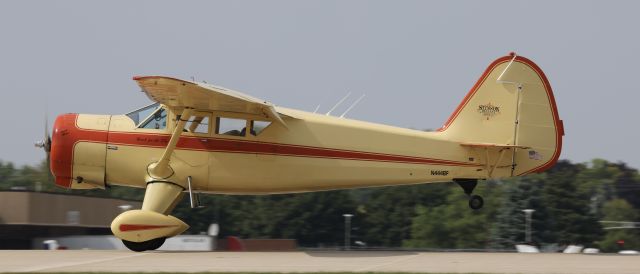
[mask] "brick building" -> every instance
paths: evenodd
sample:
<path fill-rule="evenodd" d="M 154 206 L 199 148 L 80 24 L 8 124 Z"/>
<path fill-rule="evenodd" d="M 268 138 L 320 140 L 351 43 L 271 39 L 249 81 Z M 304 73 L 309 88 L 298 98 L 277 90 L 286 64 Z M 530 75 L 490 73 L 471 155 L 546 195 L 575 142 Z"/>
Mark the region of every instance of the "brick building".
<path fill-rule="evenodd" d="M 31 249 L 33 238 L 56 237 L 70 235 L 111 235 L 110 226 L 111 221 L 126 208 L 140 208 L 142 202 L 109 198 L 88 197 L 68 194 L 21 191 L 0 191 L 0 249 Z"/>

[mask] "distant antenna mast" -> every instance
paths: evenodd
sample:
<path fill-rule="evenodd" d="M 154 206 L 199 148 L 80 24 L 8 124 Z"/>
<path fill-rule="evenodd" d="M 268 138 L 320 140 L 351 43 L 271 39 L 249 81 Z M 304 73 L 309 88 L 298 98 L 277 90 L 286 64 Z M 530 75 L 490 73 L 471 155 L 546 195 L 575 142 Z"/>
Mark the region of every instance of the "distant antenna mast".
<path fill-rule="evenodd" d="M 350 92 L 344 97 L 329 110 L 325 115 L 330 115 L 332 111 L 336 108 L 345 100 L 350 96 L 351 92 Z"/>
<path fill-rule="evenodd" d="M 340 118 L 344 118 L 345 115 L 354 107 L 365 97 L 365 94 L 364 94 L 356 100 L 340 117 Z"/>

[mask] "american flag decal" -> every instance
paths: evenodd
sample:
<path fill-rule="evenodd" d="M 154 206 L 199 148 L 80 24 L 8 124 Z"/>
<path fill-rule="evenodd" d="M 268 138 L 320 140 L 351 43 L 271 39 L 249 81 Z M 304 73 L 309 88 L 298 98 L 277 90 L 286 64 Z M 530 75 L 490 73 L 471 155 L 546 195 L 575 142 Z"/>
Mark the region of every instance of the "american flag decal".
<path fill-rule="evenodd" d="M 530 150 L 528 154 L 529 155 L 529 159 L 536 160 L 542 160 L 542 155 L 538 152 L 534 150 Z"/>

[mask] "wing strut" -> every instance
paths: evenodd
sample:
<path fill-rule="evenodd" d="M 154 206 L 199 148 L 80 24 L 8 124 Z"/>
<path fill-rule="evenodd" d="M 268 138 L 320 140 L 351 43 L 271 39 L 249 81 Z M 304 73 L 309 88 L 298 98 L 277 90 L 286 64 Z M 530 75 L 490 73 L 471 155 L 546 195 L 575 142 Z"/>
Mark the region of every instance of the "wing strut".
<path fill-rule="evenodd" d="M 185 108 L 182 112 L 182 114 L 177 116 L 177 124 L 172 134 L 169 142 L 159 161 L 156 163 L 149 166 L 148 172 L 151 177 L 155 179 L 164 179 L 169 177 L 173 174 L 173 170 L 170 168 L 169 163 L 170 158 L 174 150 L 182 132 L 185 124 L 191 116 L 193 109 L 191 108 Z"/>

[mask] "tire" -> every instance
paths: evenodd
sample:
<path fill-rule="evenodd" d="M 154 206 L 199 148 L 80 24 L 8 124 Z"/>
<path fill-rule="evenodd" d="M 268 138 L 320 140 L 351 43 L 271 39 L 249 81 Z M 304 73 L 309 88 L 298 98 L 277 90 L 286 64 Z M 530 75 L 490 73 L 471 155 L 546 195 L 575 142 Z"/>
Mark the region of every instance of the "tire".
<path fill-rule="evenodd" d="M 483 207 L 484 203 L 483 199 L 481 196 L 477 195 L 472 195 L 469 200 L 469 207 L 474 210 L 477 210 Z"/>
<path fill-rule="evenodd" d="M 152 251 L 150 250 L 155 250 L 161 247 L 164 243 L 166 239 L 165 237 L 161 238 L 158 238 L 150 241 L 150 242 L 149 246 L 147 250 Z"/>
<path fill-rule="evenodd" d="M 164 243 L 166 238 L 162 237 L 164 238 L 158 238 L 147 241 L 141 242 L 135 242 L 123 240 L 122 241 L 125 246 L 132 251 L 137 252 L 142 252 L 150 250 L 155 250 L 162 246 Z"/>

